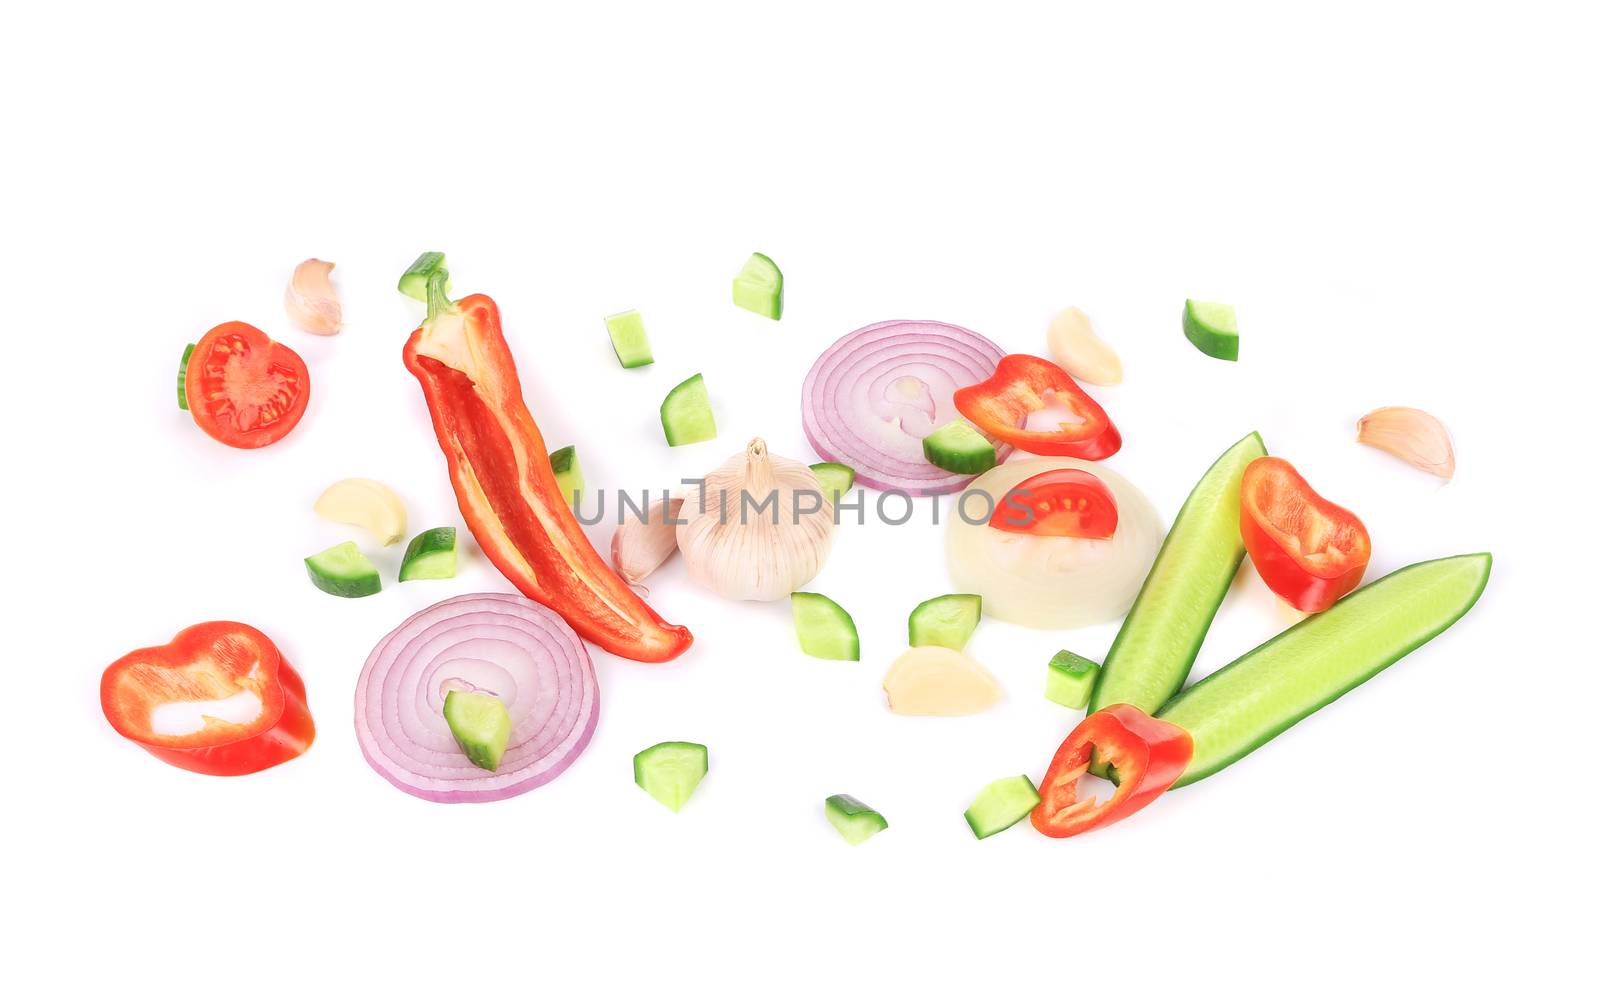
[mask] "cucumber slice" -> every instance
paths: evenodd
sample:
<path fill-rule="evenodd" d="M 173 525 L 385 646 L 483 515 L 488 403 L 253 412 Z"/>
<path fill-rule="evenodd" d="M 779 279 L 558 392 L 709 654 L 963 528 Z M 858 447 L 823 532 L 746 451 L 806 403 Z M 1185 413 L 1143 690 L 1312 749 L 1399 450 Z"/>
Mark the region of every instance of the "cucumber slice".
<path fill-rule="evenodd" d="M 671 389 L 660 407 L 660 418 L 669 446 L 684 445 L 711 440 L 717 436 L 716 424 L 701 374 L 696 374 Z"/>
<path fill-rule="evenodd" d="M 993 781 L 983 789 L 965 812 L 965 818 L 974 835 L 981 840 L 1007 829 L 1026 817 L 1041 800 L 1036 788 L 1026 774 Z"/>
<path fill-rule="evenodd" d="M 853 469 L 845 465 L 828 462 L 822 462 L 810 465 L 810 468 L 817 478 L 825 496 L 835 501 L 852 488 L 855 474 Z"/>
<path fill-rule="evenodd" d="M 182 410 L 189 410 L 186 391 L 186 375 L 189 362 L 196 347 L 196 343 L 189 343 L 183 351 L 176 381 L 178 407 Z"/>
<path fill-rule="evenodd" d="M 1194 757 L 1174 788 L 1198 781 L 1230 765 L 1445 631 L 1472 607 L 1485 588 L 1492 562 L 1490 554 L 1481 552 L 1413 564 L 1357 590 L 1324 611 L 1284 631 L 1172 699 L 1160 710 L 1159 717 L 1187 729 L 1194 742 Z"/>
<path fill-rule="evenodd" d="M 504 703 L 497 697 L 488 693 L 450 690 L 446 695 L 443 708 L 443 716 L 458 744 L 473 764 L 491 772 L 496 771 L 507 747 L 512 727 L 512 720 Z"/>
<path fill-rule="evenodd" d="M 403 273 L 398 284 L 399 291 L 407 296 L 424 303 L 428 301 L 427 290 L 428 280 L 434 273 L 447 269 L 444 253 L 434 252 L 425 252 Z M 451 290 L 450 280 L 446 278 L 443 290 L 447 293 Z"/>
<path fill-rule="evenodd" d="M 378 571 L 353 541 L 346 541 L 304 559 L 311 581 L 318 589 L 335 596 L 350 598 L 370 596 L 381 591 L 381 582 Z"/>
<path fill-rule="evenodd" d="M 843 608 L 829 598 L 819 593 L 798 592 L 791 594 L 792 615 L 800 647 L 806 654 L 823 659 L 857 661 L 860 657 L 858 632 L 852 618 Z"/>
<path fill-rule="evenodd" d="M 1232 305 L 1186 300 L 1183 318 L 1183 332 L 1195 346 L 1208 356 L 1227 361 L 1238 361 L 1238 334 L 1235 310 Z"/>
<path fill-rule="evenodd" d="M 1096 677 L 1100 671 L 1100 665 L 1088 659 L 1063 649 L 1052 658 L 1048 667 L 1045 691 L 1046 698 L 1071 709 L 1084 709 L 1089 702 Z"/>
<path fill-rule="evenodd" d="M 783 276 L 773 260 L 758 252 L 752 254 L 733 281 L 733 301 L 735 305 L 774 320 L 781 318 L 783 306 Z"/>
<path fill-rule="evenodd" d="M 635 783 L 659 802 L 674 812 L 679 812 L 708 771 L 708 749 L 702 744 L 680 741 L 666 741 L 654 745 L 636 754 L 633 761 Z"/>
<path fill-rule="evenodd" d="M 641 317 L 636 309 L 606 317 L 604 321 L 612 346 L 619 362 L 625 368 L 636 368 L 654 363 L 652 353 Z"/>
<path fill-rule="evenodd" d="M 874 835 L 888 828 L 887 820 L 880 813 L 853 797 L 845 794 L 835 794 L 825 800 L 825 814 L 828 820 L 838 832 L 851 846 L 858 845 Z"/>
<path fill-rule="evenodd" d="M 931 463 L 945 470 L 962 474 L 978 474 L 996 466 L 996 452 L 993 443 L 971 425 L 958 419 L 941 427 L 922 440 L 924 456 Z"/>
<path fill-rule="evenodd" d="M 1116 703 L 1128 703 L 1152 714 L 1183 686 L 1210 625 L 1242 560 L 1244 550 L 1240 530 L 1239 488 L 1245 467 L 1266 452 L 1259 435 L 1253 432 L 1232 446 L 1214 463 L 1191 492 L 1173 524 L 1134 603 L 1102 665 L 1089 706 L 1091 712 Z"/>
<path fill-rule="evenodd" d="M 585 487 L 585 481 L 576 455 L 575 446 L 565 446 L 549 455 L 549 460 L 563 498 L 571 505 L 576 506 L 577 496 Z"/>
<path fill-rule="evenodd" d="M 423 531 L 411 540 L 402 559 L 398 579 L 402 582 L 420 579 L 449 579 L 455 576 L 457 568 L 456 531 L 455 527 L 441 527 Z"/>
<path fill-rule="evenodd" d="M 958 651 L 962 650 L 974 631 L 981 617 L 982 597 L 975 594 L 948 594 L 922 602 L 911 613 L 908 620 L 910 646 L 940 646 Z"/>

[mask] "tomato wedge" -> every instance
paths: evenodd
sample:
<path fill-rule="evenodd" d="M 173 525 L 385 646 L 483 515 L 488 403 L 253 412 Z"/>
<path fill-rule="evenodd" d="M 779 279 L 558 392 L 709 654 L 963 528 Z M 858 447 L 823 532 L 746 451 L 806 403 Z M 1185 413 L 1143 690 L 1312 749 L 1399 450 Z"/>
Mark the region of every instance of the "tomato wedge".
<path fill-rule="evenodd" d="M 1050 837 L 1068 837 L 1111 824 L 1130 815 L 1152 802 L 1181 776 L 1193 756 L 1193 740 L 1180 726 L 1152 717 L 1130 704 L 1115 704 L 1089 715 L 1069 734 L 1056 753 L 1039 787 L 1041 802 L 1033 809 L 1030 820 L 1039 832 Z M 1077 782 L 1088 769 L 1092 755 L 1108 761 L 1118 785 L 1114 795 L 1102 804 L 1093 797 L 1077 798 Z"/>
<path fill-rule="evenodd" d="M 1040 473 L 1019 483 L 1008 492 L 992 513 L 989 524 L 992 528 L 1013 533 L 1092 539 L 1109 539 L 1114 535 L 1118 522 L 1118 513 L 1113 493 L 1101 479 L 1089 472 L 1075 468 L 1063 468 Z"/>
<path fill-rule="evenodd" d="M 289 434 L 304 414 L 310 395 L 309 373 L 303 359 L 290 348 L 275 342 L 259 329 L 238 320 L 215 326 L 196 345 L 185 370 L 185 398 L 196 423 L 209 436 L 229 446 L 250 449 L 271 445 Z"/>
<path fill-rule="evenodd" d="M 223 776 L 250 774 L 292 759 L 309 748 L 315 734 L 303 683 L 267 636 L 251 626 L 231 621 L 199 623 L 179 633 L 169 644 L 132 651 L 108 666 L 101 679 L 102 712 L 115 730 L 165 762 L 198 773 Z"/>
<path fill-rule="evenodd" d="M 954 391 L 953 402 L 960 413 L 991 437 L 1032 453 L 1049 456 L 1067 456 L 1099 461 L 1119 451 L 1122 437 L 1106 413 L 1061 367 L 1045 359 L 1023 354 L 1003 356 L 989 380 Z M 1067 407 L 1075 417 L 1053 430 L 1027 430 L 1028 416 L 1054 403 Z"/>
<path fill-rule="evenodd" d="M 1271 590 L 1301 612 L 1314 613 L 1324 610 L 1360 583 L 1371 556 L 1370 535 L 1357 515 L 1319 496 L 1287 460 L 1269 455 L 1252 461 L 1243 474 L 1241 484 L 1240 526 L 1244 544 L 1259 574 Z"/>

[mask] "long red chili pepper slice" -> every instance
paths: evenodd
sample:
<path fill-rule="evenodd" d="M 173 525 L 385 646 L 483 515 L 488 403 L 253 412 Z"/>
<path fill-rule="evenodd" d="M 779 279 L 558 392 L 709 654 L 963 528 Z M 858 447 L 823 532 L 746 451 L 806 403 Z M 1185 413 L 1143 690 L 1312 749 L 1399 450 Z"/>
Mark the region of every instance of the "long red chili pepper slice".
<path fill-rule="evenodd" d="M 1111 824 L 1138 811 L 1168 789 L 1180 777 L 1194 754 L 1190 735 L 1179 726 L 1152 717 L 1132 705 L 1116 704 L 1091 714 L 1075 727 L 1058 749 L 1040 785 L 1041 802 L 1032 810 L 1031 821 L 1037 830 L 1049 837 L 1068 837 Z M 1078 798 L 1077 783 L 1089 767 L 1091 757 L 1096 755 L 1111 763 L 1118 784 L 1115 793 L 1102 804 L 1093 797 Z"/>
<path fill-rule="evenodd" d="M 1270 589 L 1300 611 L 1316 614 L 1359 585 L 1371 556 L 1371 538 L 1362 521 L 1350 511 L 1321 497 L 1285 458 L 1270 456 L 1254 459 L 1243 474 L 1240 494 L 1241 535 L 1253 564 Z"/>
<path fill-rule="evenodd" d="M 989 436 L 1035 454 L 1101 460 L 1119 451 L 1122 437 L 1105 412 L 1062 368 L 1047 360 L 1028 355 L 1016 354 L 1002 357 L 993 375 L 983 382 L 956 390 L 953 399 L 958 411 Z M 1077 421 L 1063 421 L 1056 430 L 1026 430 L 1028 416 L 1049 406 L 1053 402 L 1070 409 Z"/>
<path fill-rule="evenodd" d="M 665 662 L 682 653 L 693 641 L 688 629 L 666 623 L 597 555 L 563 496 L 548 460 L 547 448 L 524 401 L 513 358 L 502 333 L 498 308 L 489 297 L 475 293 L 451 304 L 444 293 L 446 274 L 439 269 L 428 280 L 429 316 L 404 345 L 404 365 L 420 381 L 463 517 L 486 556 L 523 594 L 555 610 L 583 637 L 616 655 L 645 662 Z"/>

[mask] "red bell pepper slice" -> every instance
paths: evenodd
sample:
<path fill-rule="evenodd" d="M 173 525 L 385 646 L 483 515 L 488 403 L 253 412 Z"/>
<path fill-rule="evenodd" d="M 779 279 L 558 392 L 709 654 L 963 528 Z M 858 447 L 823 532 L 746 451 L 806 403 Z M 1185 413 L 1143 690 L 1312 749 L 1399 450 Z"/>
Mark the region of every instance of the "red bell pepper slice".
<path fill-rule="evenodd" d="M 1000 361 L 993 376 L 983 382 L 954 391 L 954 402 L 959 412 L 991 437 L 1035 454 L 1097 460 L 1111 456 L 1122 446 L 1120 434 L 1105 412 L 1059 365 L 1031 355 L 1008 355 Z M 1078 420 L 1061 422 L 1059 429 L 1030 431 L 1025 428 L 1028 416 L 1054 403 L 1068 408 Z"/>
<path fill-rule="evenodd" d="M 1152 802 L 1181 776 L 1194 753 L 1191 736 L 1179 726 L 1152 717 L 1132 705 L 1116 703 L 1090 715 L 1074 728 L 1056 752 L 1039 788 L 1042 800 L 1031 813 L 1031 822 L 1040 833 L 1050 837 L 1068 837 L 1111 824 L 1130 815 Z M 1102 804 L 1093 797 L 1078 799 L 1077 785 L 1094 755 L 1109 763 L 1118 786 L 1111 798 Z"/>
<path fill-rule="evenodd" d="M 242 623 L 221 621 L 198 624 L 184 630 L 166 645 L 135 650 L 109 665 L 101 679 L 102 710 L 113 728 L 163 761 L 204 775 L 232 776 L 253 773 L 293 759 L 311 746 L 315 733 L 303 682 L 268 637 L 256 629 Z M 182 733 L 165 732 L 176 722 L 195 726 Z M 176 718 L 165 717 L 166 706 L 178 712 Z M 241 713 L 254 713 L 241 722 Z"/>
<path fill-rule="evenodd" d="M 548 460 L 548 449 L 524 401 L 513 357 L 502 333 L 498 306 L 487 296 L 474 294 L 451 304 L 444 294 L 445 272 L 438 270 L 428 280 L 429 316 L 404 345 L 404 365 L 420 381 L 463 517 L 488 559 L 526 596 L 557 611 L 578 634 L 614 654 L 639 661 L 658 662 L 675 658 L 693 642 L 688 629 L 666 623 L 597 555 L 565 499 Z"/>
<path fill-rule="evenodd" d="M 1007 532 L 1091 539 L 1109 539 L 1114 535 L 1118 522 L 1118 512 L 1112 491 L 1102 480 L 1089 472 L 1074 467 L 1043 472 L 1024 480 L 1013 487 L 996 507 L 989 521 L 990 527 Z"/>
<path fill-rule="evenodd" d="M 1271 456 L 1255 459 L 1242 475 L 1240 517 L 1242 539 L 1254 565 L 1269 588 L 1298 610 L 1312 614 L 1326 609 L 1360 583 L 1370 559 L 1371 544 L 1369 532 L 1354 513 L 1319 496 L 1286 459 Z"/>

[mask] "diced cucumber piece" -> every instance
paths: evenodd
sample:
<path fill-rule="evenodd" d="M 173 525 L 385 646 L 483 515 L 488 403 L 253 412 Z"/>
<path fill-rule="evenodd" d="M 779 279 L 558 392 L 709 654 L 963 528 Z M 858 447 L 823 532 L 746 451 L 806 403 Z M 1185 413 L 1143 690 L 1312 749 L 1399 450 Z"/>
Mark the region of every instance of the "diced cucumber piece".
<path fill-rule="evenodd" d="M 512 719 L 504 703 L 496 696 L 480 692 L 451 690 L 446 695 L 443 708 L 443 716 L 457 742 L 470 761 L 476 766 L 492 772 L 497 770 L 508 743 L 512 727 Z"/>
<path fill-rule="evenodd" d="M 846 611 L 831 599 L 819 593 L 797 592 L 791 595 L 792 615 L 800 647 L 806 654 L 823 659 L 856 661 L 860 658 L 858 633 L 852 618 Z"/>
<path fill-rule="evenodd" d="M 1034 785 L 1025 774 L 993 781 L 983 789 L 965 812 L 965 818 L 974 835 L 981 840 L 1007 829 L 1028 816 L 1041 799 Z"/>
<path fill-rule="evenodd" d="M 940 646 L 958 651 L 962 650 L 976 628 L 981 616 L 982 598 L 975 594 L 947 594 L 920 603 L 911 613 L 908 620 L 910 646 Z"/>
<path fill-rule="evenodd" d="M 828 820 L 843 838 L 854 847 L 888 827 L 887 821 L 880 813 L 850 795 L 836 793 L 825 800 L 825 814 Z"/>
<path fill-rule="evenodd" d="M 666 741 L 654 745 L 636 754 L 633 763 L 636 784 L 658 801 L 675 813 L 680 811 L 708 771 L 708 750 L 703 744 L 680 741 Z"/>
<path fill-rule="evenodd" d="M 625 368 L 637 368 L 654 362 L 652 353 L 641 317 L 636 309 L 605 317 L 604 321 L 612 346 L 620 364 Z"/>
<path fill-rule="evenodd" d="M 401 582 L 420 579 L 449 579 L 455 576 L 457 568 L 456 531 L 455 527 L 440 527 L 423 531 L 411 540 L 402 559 L 398 578 Z"/>
<path fill-rule="evenodd" d="M 809 466 L 820 484 L 824 496 L 835 501 L 853 487 L 855 471 L 846 465 L 828 462 L 820 462 Z"/>
<path fill-rule="evenodd" d="M 575 446 L 565 446 L 549 455 L 549 461 L 562 495 L 569 505 L 576 505 L 577 496 L 585 487 L 585 481 L 576 454 Z"/>
<path fill-rule="evenodd" d="M 346 541 L 304 559 L 310 579 L 318 589 L 335 596 L 350 598 L 370 596 L 381 591 L 381 582 L 378 571 L 353 541 Z"/>
<path fill-rule="evenodd" d="M 1136 599 L 1102 665 L 1089 706 L 1091 712 L 1116 703 L 1129 703 L 1151 715 L 1183 686 L 1212 621 L 1242 560 L 1244 548 L 1240 531 L 1240 486 L 1245 467 L 1266 452 L 1259 435 L 1253 432 L 1229 448 L 1202 477 L 1181 508 Z"/>
<path fill-rule="evenodd" d="M 1048 666 L 1045 693 L 1046 698 L 1071 709 L 1083 709 L 1087 706 L 1100 666 L 1093 661 L 1063 649 L 1051 659 Z"/>
<path fill-rule="evenodd" d="M 783 306 L 783 279 L 781 271 L 769 257 L 758 252 L 752 254 L 733 281 L 733 301 L 735 305 L 774 320 L 781 318 Z"/>
<path fill-rule="evenodd" d="M 188 367 L 192 354 L 196 347 L 196 343 L 190 343 L 185 348 L 182 354 L 176 381 L 178 406 L 181 410 L 189 410 L 186 388 L 186 376 Z"/>
<path fill-rule="evenodd" d="M 1186 300 L 1183 318 L 1183 332 L 1195 346 L 1208 356 L 1227 361 L 1238 361 L 1238 334 L 1235 310 L 1232 305 Z"/>
<path fill-rule="evenodd" d="M 996 466 L 996 451 L 993 443 L 973 426 L 959 419 L 940 427 L 922 440 L 924 456 L 929 462 L 945 470 L 962 474 L 978 474 Z"/>
<path fill-rule="evenodd" d="M 671 389 L 660 407 L 660 417 L 668 444 L 674 446 L 690 444 L 711 440 L 717 436 L 717 429 L 702 375 L 696 374 Z"/>
<path fill-rule="evenodd" d="M 1187 729 L 1194 742 L 1194 757 L 1174 788 L 1198 781 L 1235 762 L 1448 629 L 1474 605 L 1484 589 L 1493 563 L 1489 554 L 1480 552 L 1410 565 L 1353 592 L 1322 613 L 1310 616 L 1173 698 L 1159 711 L 1159 717 Z"/>
<path fill-rule="evenodd" d="M 425 252 L 405 271 L 398 283 L 398 290 L 407 296 L 424 303 L 428 301 L 427 285 L 430 277 L 436 273 L 446 270 L 447 266 L 444 254 L 439 252 Z M 444 284 L 444 291 L 448 293 L 452 285 L 447 277 Z"/>

